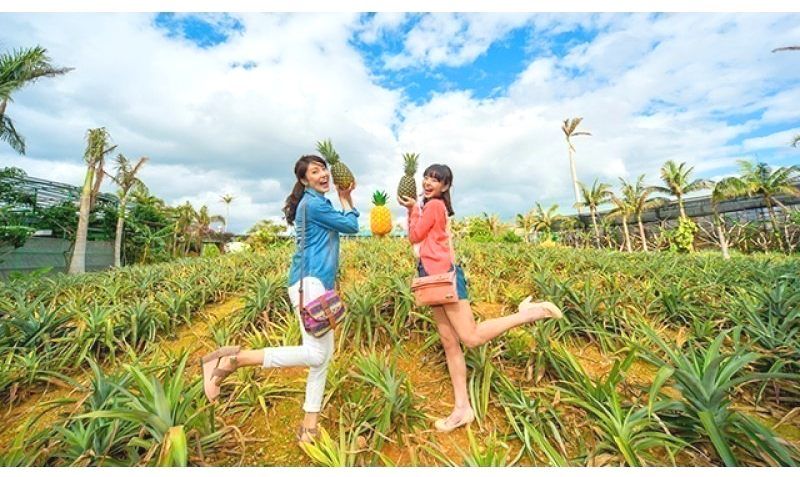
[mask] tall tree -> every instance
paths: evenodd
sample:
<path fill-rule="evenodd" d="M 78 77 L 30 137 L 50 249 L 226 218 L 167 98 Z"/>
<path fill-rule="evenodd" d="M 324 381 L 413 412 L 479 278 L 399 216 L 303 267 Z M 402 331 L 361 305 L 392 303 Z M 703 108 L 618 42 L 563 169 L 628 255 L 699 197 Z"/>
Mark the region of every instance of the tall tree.
<path fill-rule="evenodd" d="M 119 200 L 115 238 L 114 257 L 114 266 L 117 267 L 121 266 L 121 254 L 124 223 L 126 219 L 127 209 L 127 204 L 130 192 L 135 187 L 143 187 L 144 185 L 136 175 L 140 169 L 148 159 L 147 157 L 141 157 L 133 166 L 123 154 L 119 154 L 116 159 L 117 161 L 117 168 L 116 175 L 111 177 L 114 182 L 119 186 L 117 193 Z"/>
<path fill-rule="evenodd" d="M 710 183 L 704 179 L 689 180 L 693 167 L 686 168 L 686 163 L 677 164 L 673 161 L 669 160 L 661 167 L 661 177 L 666 187 L 658 186 L 654 187 L 655 191 L 676 197 L 679 206 L 679 210 L 681 218 L 686 219 L 686 215 L 683 202 L 683 197 L 687 194 L 708 188 Z"/>
<path fill-rule="evenodd" d="M 714 183 L 711 195 L 711 204 L 714 223 L 717 233 L 723 258 L 727 260 L 730 259 L 729 246 L 725 232 L 723 222 L 718 211 L 718 204 L 723 201 L 737 197 L 742 193 L 742 188 L 737 185 L 737 179 L 729 177 Z"/>
<path fill-rule="evenodd" d="M 47 77 L 53 77 L 67 73 L 73 68 L 59 68 L 50 64 L 50 59 L 46 54 L 46 49 L 38 46 L 31 48 L 14 50 L 0 55 L 0 141 L 6 142 L 14 150 L 20 154 L 25 154 L 26 148 L 24 137 L 18 132 L 12 119 L 6 115 L 7 106 L 9 102 L 13 101 L 12 94 L 18 90 L 40 78 Z"/>
<path fill-rule="evenodd" d="M 74 244 L 72 258 L 69 269 L 69 274 L 85 273 L 85 262 L 89 217 L 99 191 L 104 175 L 104 166 L 105 156 L 117 147 L 110 145 L 110 137 L 104 127 L 93 129 L 89 129 L 87 133 L 87 145 L 84 156 L 87 167 L 85 179 L 80 198 L 79 221 Z"/>
<path fill-rule="evenodd" d="M 185 203 L 177 207 L 172 210 L 172 219 L 174 220 L 173 229 L 172 254 L 176 257 L 180 255 L 187 255 L 191 240 L 192 228 L 197 212 L 192 205 L 187 200 Z M 179 250 L 179 244 L 182 240 L 182 245 Z"/>
<path fill-rule="evenodd" d="M 194 233 L 195 242 L 199 250 L 202 249 L 202 240 L 213 231 L 211 224 L 215 222 L 225 225 L 225 218 L 220 215 L 214 215 L 210 214 L 207 205 L 204 205 L 197 211 L 192 228 Z"/>
<path fill-rule="evenodd" d="M 587 188 L 583 183 L 579 182 L 581 198 L 580 202 L 576 203 L 575 207 L 579 209 L 583 206 L 589 208 L 595 235 L 596 245 L 600 249 L 600 233 L 597 221 L 597 210 L 599 206 L 609 202 L 611 194 L 610 185 L 605 183 L 599 183 L 596 178 L 591 188 Z"/>
<path fill-rule="evenodd" d="M 482 215 L 482 219 L 486 227 L 492 236 L 496 237 L 502 234 L 507 227 L 502 221 L 499 216 L 500 215 L 494 214 L 490 215 L 484 212 Z"/>
<path fill-rule="evenodd" d="M 647 241 L 642 218 L 643 214 L 650 210 L 661 206 L 665 202 L 664 199 L 651 197 L 649 196 L 656 191 L 654 187 L 644 185 L 644 173 L 637 178 L 636 183 L 629 186 L 629 192 L 633 207 L 633 213 L 636 217 L 643 249 L 646 253 L 648 250 Z"/>
<path fill-rule="evenodd" d="M 530 211 L 523 214 L 517 214 L 515 220 L 517 227 L 524 231 L 524 240 L 526 243 L 530 243 L 530 235 L 533 228 L 536 222 L 536 219 L 532 211 Z"/>
<path fill-rule="evenodd" d="M 624 236 L 624 246 L 628 252 L 632 252 L 632 244 L 628 224 L 629 217 L 635 213 L 636 202 L 636 197 L 634 187 L 623 179 L 620 178 L 622 184 L 621 195 L 612 194 L 611 201 L 615 207 L 607 214 L 611 217 L 621 217 Z"/>
<path fill-rule="evenodd" d="M 781 167 L 774 169 L 765 163 L 761 162 L 757 163 L 741 159 L 738 163 L 740 167 L 740 177 L 732 179 L 731 184 L 738 194 L 750 196 L 758 195 L 762 196 L 766 205 L 773 230 L 777 237 L 782 249 L 784 245 L 784 240 L 779 231 L 774 207 L 779 206 L 788 216 L 788 208 L 776 197 L 782 195 L 800 197 L 800 193 L 795 184 L 799 180 L 800 166 Z"/>
<path fill-rule="evenodd" d="M 221 202 L 223 202 L 226 206 L 226 211 L 225 222 L 223 230 L 225 233 L 227 230 L 227 224 L 229 223 L 230 209 L 230 205 L 235 198 L 236 197 L 232 195 L 227 193 L 220 197 Z"/>
<path fill-rule="evenodd" d="M 584 131 L 576 131 L 583 118 L 579 117 L 577 118 L 568 118 L 564 120 L 561 128 L 565 136 L 568 147 L 568 153 L 576 203 L 580 203 L 580 195 L 577 176 L 575 163 L 573 155 L 576 151 L 572 142 L 572 138 L 583 135 L 589 136 L 592 133 Z M 578 207 L 578 211 L 580 214 L 580 207 Z"/>

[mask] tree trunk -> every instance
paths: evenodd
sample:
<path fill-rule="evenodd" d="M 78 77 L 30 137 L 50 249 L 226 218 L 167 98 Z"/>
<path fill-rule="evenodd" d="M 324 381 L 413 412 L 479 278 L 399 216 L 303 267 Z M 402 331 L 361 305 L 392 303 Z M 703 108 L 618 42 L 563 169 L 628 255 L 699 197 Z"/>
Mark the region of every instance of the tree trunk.
<path fill-rule="evenodd" d="M 784 251 L 784 247 L 783 240 L 779 231 L 775 214 L 772 203 L 771 197 L 765 196 L 768 212 L 772 226 L 772 231 L 774 235 L 778 238 L 779 244 L 781 251 Z"/>
<path fill-rule="evenodd" d="M 590 209 L 593 226 L 595 234 L 596 244 L 598 249 L 601 248 L 600 239 L 600 235 L 598 226 L 596 218 L 596 209 L 592 206 Z"/>
<path fill-rule="evenodd" d="M 722 255 L 725 260 L 729 260 L 730 258 L 729 248 L 727 240 L 722 224 L 721 220 L 718 215 L 715 218 L 720 244 Z"/>
<path fill-rule="evenodd" d="M 682 199 L 682 195 L 677 195 L 679 210 L 681 218 L 686 219 L 686 216 L 684 206 Z"/>
<path fill-rule="evenodd" d="M 0 101 L 0 117 L 1 119 L 4 115 L 6 108 L 7 104 L 7 100 L 3 99 L 4 100 Z"/>
<path fill-rule="evenodd" d="M 97 197 L 98 196 L 102 181 L 104 177 L 104 160 L 101 158 L 94 168 L 95 169 L 94 176 L 94 184 L 92 187 L 90 197 L 90 209 L 94 208 Z"/>
<path fill-rule="evenodd" d="M 629 231 L 627 224 L 627 216 L 623 217 L 623 227 L 625 239 L 625 244 L 626 248 L 629 253 L 633 251 L 632 249 Z"/>
<path fill-rule="evenodd" d="M 229 222 L 229 217 L 230 213 L 229 209 L 230 207 L 229 203 L 226 203 L 226 219 L 224 224 L 223 225 L 223 232 L 226 233 L 227 231 L 227 226 Z"/>
<path fill-rule="evenodd" d="M 68 273 L 71 274 L 85 273 L 85 264 L 89 216 L 91 211 L 90 209 L 92 185 L 94 173 L 94 163 L 88 165 L 84 184 L 82 190 L 80 200 L 79 221 L 76 233 L 72 257 Z"/>
<path fill-rule="evenodd" d="M 574 188 L 575 200 L 576 204 L 580 203 L 580 194 L 577 179 L 576 168 L 572 150 L 571 145 L 568 149 L 570 166 L 572 179 Z M 581 208 L 580 206 L 577 206 L 578 213 L 580 214 Z"/>
<path fill-rule="evenodd" d="M 646 236 L 641 217 L 639 214 L 638 219 L 638 224 L 640 235 L 642 242 L 642 246 L 644 251 L 647 252 L 648 250 L 647 241 Z"/>
<path fill-rule="evenodd" d="M 114 267 L 121 267 L 121 259 L 122 239 L 123 235 L 126 205 L 126 198 L 124 195 L 120 202 L 116 228 L 114 254 Z"/>

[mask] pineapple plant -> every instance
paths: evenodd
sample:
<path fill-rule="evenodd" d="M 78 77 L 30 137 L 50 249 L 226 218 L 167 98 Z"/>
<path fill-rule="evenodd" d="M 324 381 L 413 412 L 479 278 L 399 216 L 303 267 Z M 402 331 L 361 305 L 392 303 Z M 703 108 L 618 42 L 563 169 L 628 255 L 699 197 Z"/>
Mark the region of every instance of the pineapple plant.
<path fill-rule="evenodd" d="M 354 183 L 355 179 L 352 173 L 346 165 L 341 161 L 340 157 L 332 145 L 330 139 L 323 141 L 318 141 L 317 146 L 317 150 L 329 164 L 333 181 L 337 188 L 346 189 L 350 187 Z"/>
<path fill-rule="evenodd" d="M 415 173 L 416 173 L 419 154 L 415 153 L 407 153 L 403 155 L 405 173 L 400 180 L 397 191 L 398 197 L 404 197 L 416 198 L 417 192 L 416 183 L 414 177 Z"/>
<path fill-rule="evenodd" d="M 390 211 L 386 204 L 388 196 L 384 191 L 376 191 L 373 195 L 373 203 L 375 207 L 371 210 L 370 217 L 370 223 L 372 234 L 376 236 L 382 237 L 390 233 L 393 228 L 391 212 Z"/>

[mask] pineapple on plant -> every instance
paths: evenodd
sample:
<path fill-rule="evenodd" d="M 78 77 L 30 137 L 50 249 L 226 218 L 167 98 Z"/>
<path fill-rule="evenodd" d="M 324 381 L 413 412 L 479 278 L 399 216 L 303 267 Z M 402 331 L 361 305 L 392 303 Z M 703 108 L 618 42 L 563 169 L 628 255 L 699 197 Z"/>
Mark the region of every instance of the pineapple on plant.
<path fill-rule="evenodd" d="M 330 139 L 323 141 L 318 141 L 317 146 L 317 150 L 329 164 L 333 181 L 337 188 L 346 189 L 350 187 L 355 181 L 353 174 L 345 164 L 341 160 L 338 154 L 333 147 Z"/>
<path fill-rule="evenodd" d="M 399 183 L 397 191 L 398 197 L 408 197 L 416 199 L 417 195 L 417 190 L 414 176 L 416 172 L 419 154 L 415 153 L 407 153 L 403 155 L 405 173 Z"/>
<path fill-rule="evenodd" d="M 375 207 L 371 210 L 370 217 L 370 223 L 372 234 L 376 236 L 382 237 L 390 233 L 393 228 L 391 212 L 390 211 L 386 204 L 388 196 L 384 191 L 376 191 L 373 195 L 373 203 Z"/>

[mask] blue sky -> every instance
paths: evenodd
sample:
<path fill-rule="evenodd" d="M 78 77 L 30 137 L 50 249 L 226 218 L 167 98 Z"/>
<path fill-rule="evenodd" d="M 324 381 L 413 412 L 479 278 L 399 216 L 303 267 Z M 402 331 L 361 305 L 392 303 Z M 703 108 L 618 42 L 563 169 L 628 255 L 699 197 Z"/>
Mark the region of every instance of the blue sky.
<path fill-rule="evenodd" d="M 800 129 L 800 53 L 771 53 L 772 48 L 800 43 L 800 14 L 386 14 L 0 14 L 0 44 L 3 48 L 42 44 L 57 64 L 76 68 L 69 75 L 42 81 L 20 92 L 8 111 L 30 143 L 28 157 L 18 157 L 0 144 L 0 162 L 25 168 L 33 176 L 78 183 L 82 175 L 82 142 L 86 129 L 104 124 L 127 157 L 146 155 L 151 158 L 142 175 L 153 191 L 171 203 L 207 204 L 215 214 L 224 212 L 218 196 L 229 192 L 238 197 L 231 209 L 231 228 L 242 231 L 261 218 L 279 216 L 282 202 L 292 185 L 291 165 L 297 156 L 311 152 L 317 140 L 329 137 L 360 181 L 355 200 L 368 210 L 371 193 L 378 188 L 393 193 L 402 171 L 401 153 L 421 152 L 421 168 L 432 162 L 447 162 L 455 171 L 454 202 L 458 216 L 495 212 L 507 220 L 539 203 L 560 205 L 568 213 L 573 200 L 561 122 L 568 117 L 584 116 L 583 127 L 593 135 L 576 139 L 578 179 L 589 184 L 596 178 L 615 185 L 644 173 L 651 184 L 658 181 L 658 168 L 668 159 L 689 163 L 699 176 L 715 179 L 736 172 L 738 159 L 758 159 L 774 165 L 800 164 L 800 151 L 787 144 Z M 403 211 L 390 198 L 397 219 Z"/>

